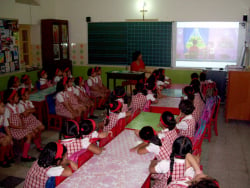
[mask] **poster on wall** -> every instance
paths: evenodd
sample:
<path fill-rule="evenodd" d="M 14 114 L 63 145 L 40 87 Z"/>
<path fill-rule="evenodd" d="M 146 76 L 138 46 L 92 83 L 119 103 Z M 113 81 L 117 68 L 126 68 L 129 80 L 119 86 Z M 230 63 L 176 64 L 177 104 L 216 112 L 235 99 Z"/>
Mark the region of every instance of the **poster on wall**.
<path fill-rule="evenodd" d="M 19 37 L 18 28 L 18 21 L 16 20 L 4 19 L 0 19 L 0 72 L 3 73 L 9 72 L 16 71 L 20 70 L 19 61 L 19 53 L 17 43 L 18 45 L 18 35 Z"/>
<path fill-rule="evenodd" d="M 53 41 L 54 43 L 58 43 L 59 41 L 59 26 L 57 25 L 53 25 Z"/>
<path fill-rule="evenodd" d="M 62 40 L 63 42 L 67 42 L 68 38 L 68 36 L 67 25 L 62 25 Z"/>

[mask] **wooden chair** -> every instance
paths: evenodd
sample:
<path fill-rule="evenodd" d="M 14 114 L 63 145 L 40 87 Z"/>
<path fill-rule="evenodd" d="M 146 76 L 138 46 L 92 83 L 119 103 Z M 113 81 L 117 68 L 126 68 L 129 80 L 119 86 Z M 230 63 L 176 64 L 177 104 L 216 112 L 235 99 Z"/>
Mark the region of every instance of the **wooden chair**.
<path fill-rule="evenodd" d="M 61 128 L 63 121 L 64 120 L 68 119 L 68 118 L 57 115 L 55 109 L 55 97 L 56 93 L 53 93 L 46 96 L 46 98 L 47 117 L 48 119 L 48 129 L 51 130 L 61 130 Z M 55 123 L 52 123 L 52 121 L 53 119 L 54 120 L 53 122 Z"/>

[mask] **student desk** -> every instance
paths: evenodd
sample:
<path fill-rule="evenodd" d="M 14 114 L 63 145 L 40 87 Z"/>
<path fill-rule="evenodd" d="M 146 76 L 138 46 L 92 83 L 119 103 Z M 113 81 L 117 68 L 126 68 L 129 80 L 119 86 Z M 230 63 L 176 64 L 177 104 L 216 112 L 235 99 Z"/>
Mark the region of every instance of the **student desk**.
<path fill-rule="evenodd" d="M 128 129 L 136 129 L 140 130 L 141 128 L 145 126 L 149 126 L 153 127 L 156 131 L 160 131 L 161 129 L 158 125 L 159 123 L 161 114 L 159 113 L 143 112 L 141 112 L 138 116 L 129 123 L 126 127 Z"/>
<path fill-rule="evenodd" d="M 139 155 L 135 152 L 130 152 L 130 149 L 138 144 L 141 140 L 135 135 L 134 131 L 130 130 L 125 130 L 115 138 L 109 144 L 105 146 L 105 150 L 99 155 L 95 155 L 69 177 L 58 186 L 58 188 L 80 188 L 84 187 L 93 188 L 102 188 L 106 187 L 115 188 L 135 188 L 146 187 L 145 184 L 147 184 L 149 188 L 150 186 L 149 170 L 148 169 L 151 161 L 154 157 L 154 154 L 150 153 L 143 155 Z"/>
<path fill-rule="evenodd" d="M 109 71 L 111 72 L 107 72 L 107 88 L 109 88 L 109 79 L 111 79 L 112 78 L 114 82 L 114 89 L 116 86 L 116 79 L 132 80 L 136 80 L 138 81 L 142 79 L 144 80 L 145 76 L 145 73 L 143 72 L 139 72 L 123 71 Z"/>
<path fill-rule="evenodd" d="M 32 103 L 33 103 L 35 107 L 37 112 L 36 111 L 39 120 L 42 122 L 48 118 L 46 116 L 47 112 L 45 100 L 46 95 L 50 94 L 56 91 L 56 86 L 52 86 L 54 87 L 50 87 L 43 90 L 41 90 L 35 93 L 30 95 L 30 101 L 32 101 Z"/>
<path fill-rule="evenodd" d="M 156 104 L 151 104 L 150 108 L 150 112 L 159 113 L 163 113 L 165 111 L 169 111 L 173 113 L 175 115 L 179 115 L 180 111 L 179 108 L 179 104 L 181 100 L 181 98 L 179 97 L 167 97 L 159 99 L 158 103 Z"/>

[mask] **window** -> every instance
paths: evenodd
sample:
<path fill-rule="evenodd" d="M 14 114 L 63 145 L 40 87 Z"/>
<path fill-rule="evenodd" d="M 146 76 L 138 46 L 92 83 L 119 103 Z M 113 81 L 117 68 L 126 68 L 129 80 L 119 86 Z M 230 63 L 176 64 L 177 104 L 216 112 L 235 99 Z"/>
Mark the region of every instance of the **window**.
<path fill-rule="evenodd" d="M 32 57 L 31 48 L 30 31 L 30 26 L 28 25 L 20 25 L 19 27 L 19 31 L 20 47 L 20 60 L 25 62 L 25 65 L 28 66 L 32 66 Z"/>
<path fill-rule="evenodd" d="M 241 41 L 239 38 L 239 22 L 177 22 L 176 27 L 176 54 L 174 62 L 176 67 L 214 68 L 225 68 L 226 65 L 236 65 L 238 58 L 239 41 Z"/>

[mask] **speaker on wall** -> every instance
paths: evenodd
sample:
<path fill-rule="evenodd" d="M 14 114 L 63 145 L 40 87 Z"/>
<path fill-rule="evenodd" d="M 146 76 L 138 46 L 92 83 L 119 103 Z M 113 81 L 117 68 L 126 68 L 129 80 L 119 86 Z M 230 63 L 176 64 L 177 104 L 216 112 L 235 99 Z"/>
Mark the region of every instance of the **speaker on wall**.
<path fill-rule="evenodd" d="M 243 15 L 243 22 L 247 22 L 248 20 L 248 16 L 247 15 Z"/>
<path fill-rule="evenodd" d="M 91 17 L 86 17 L 86 21 L 87 23 L 91 22 Z"/>

